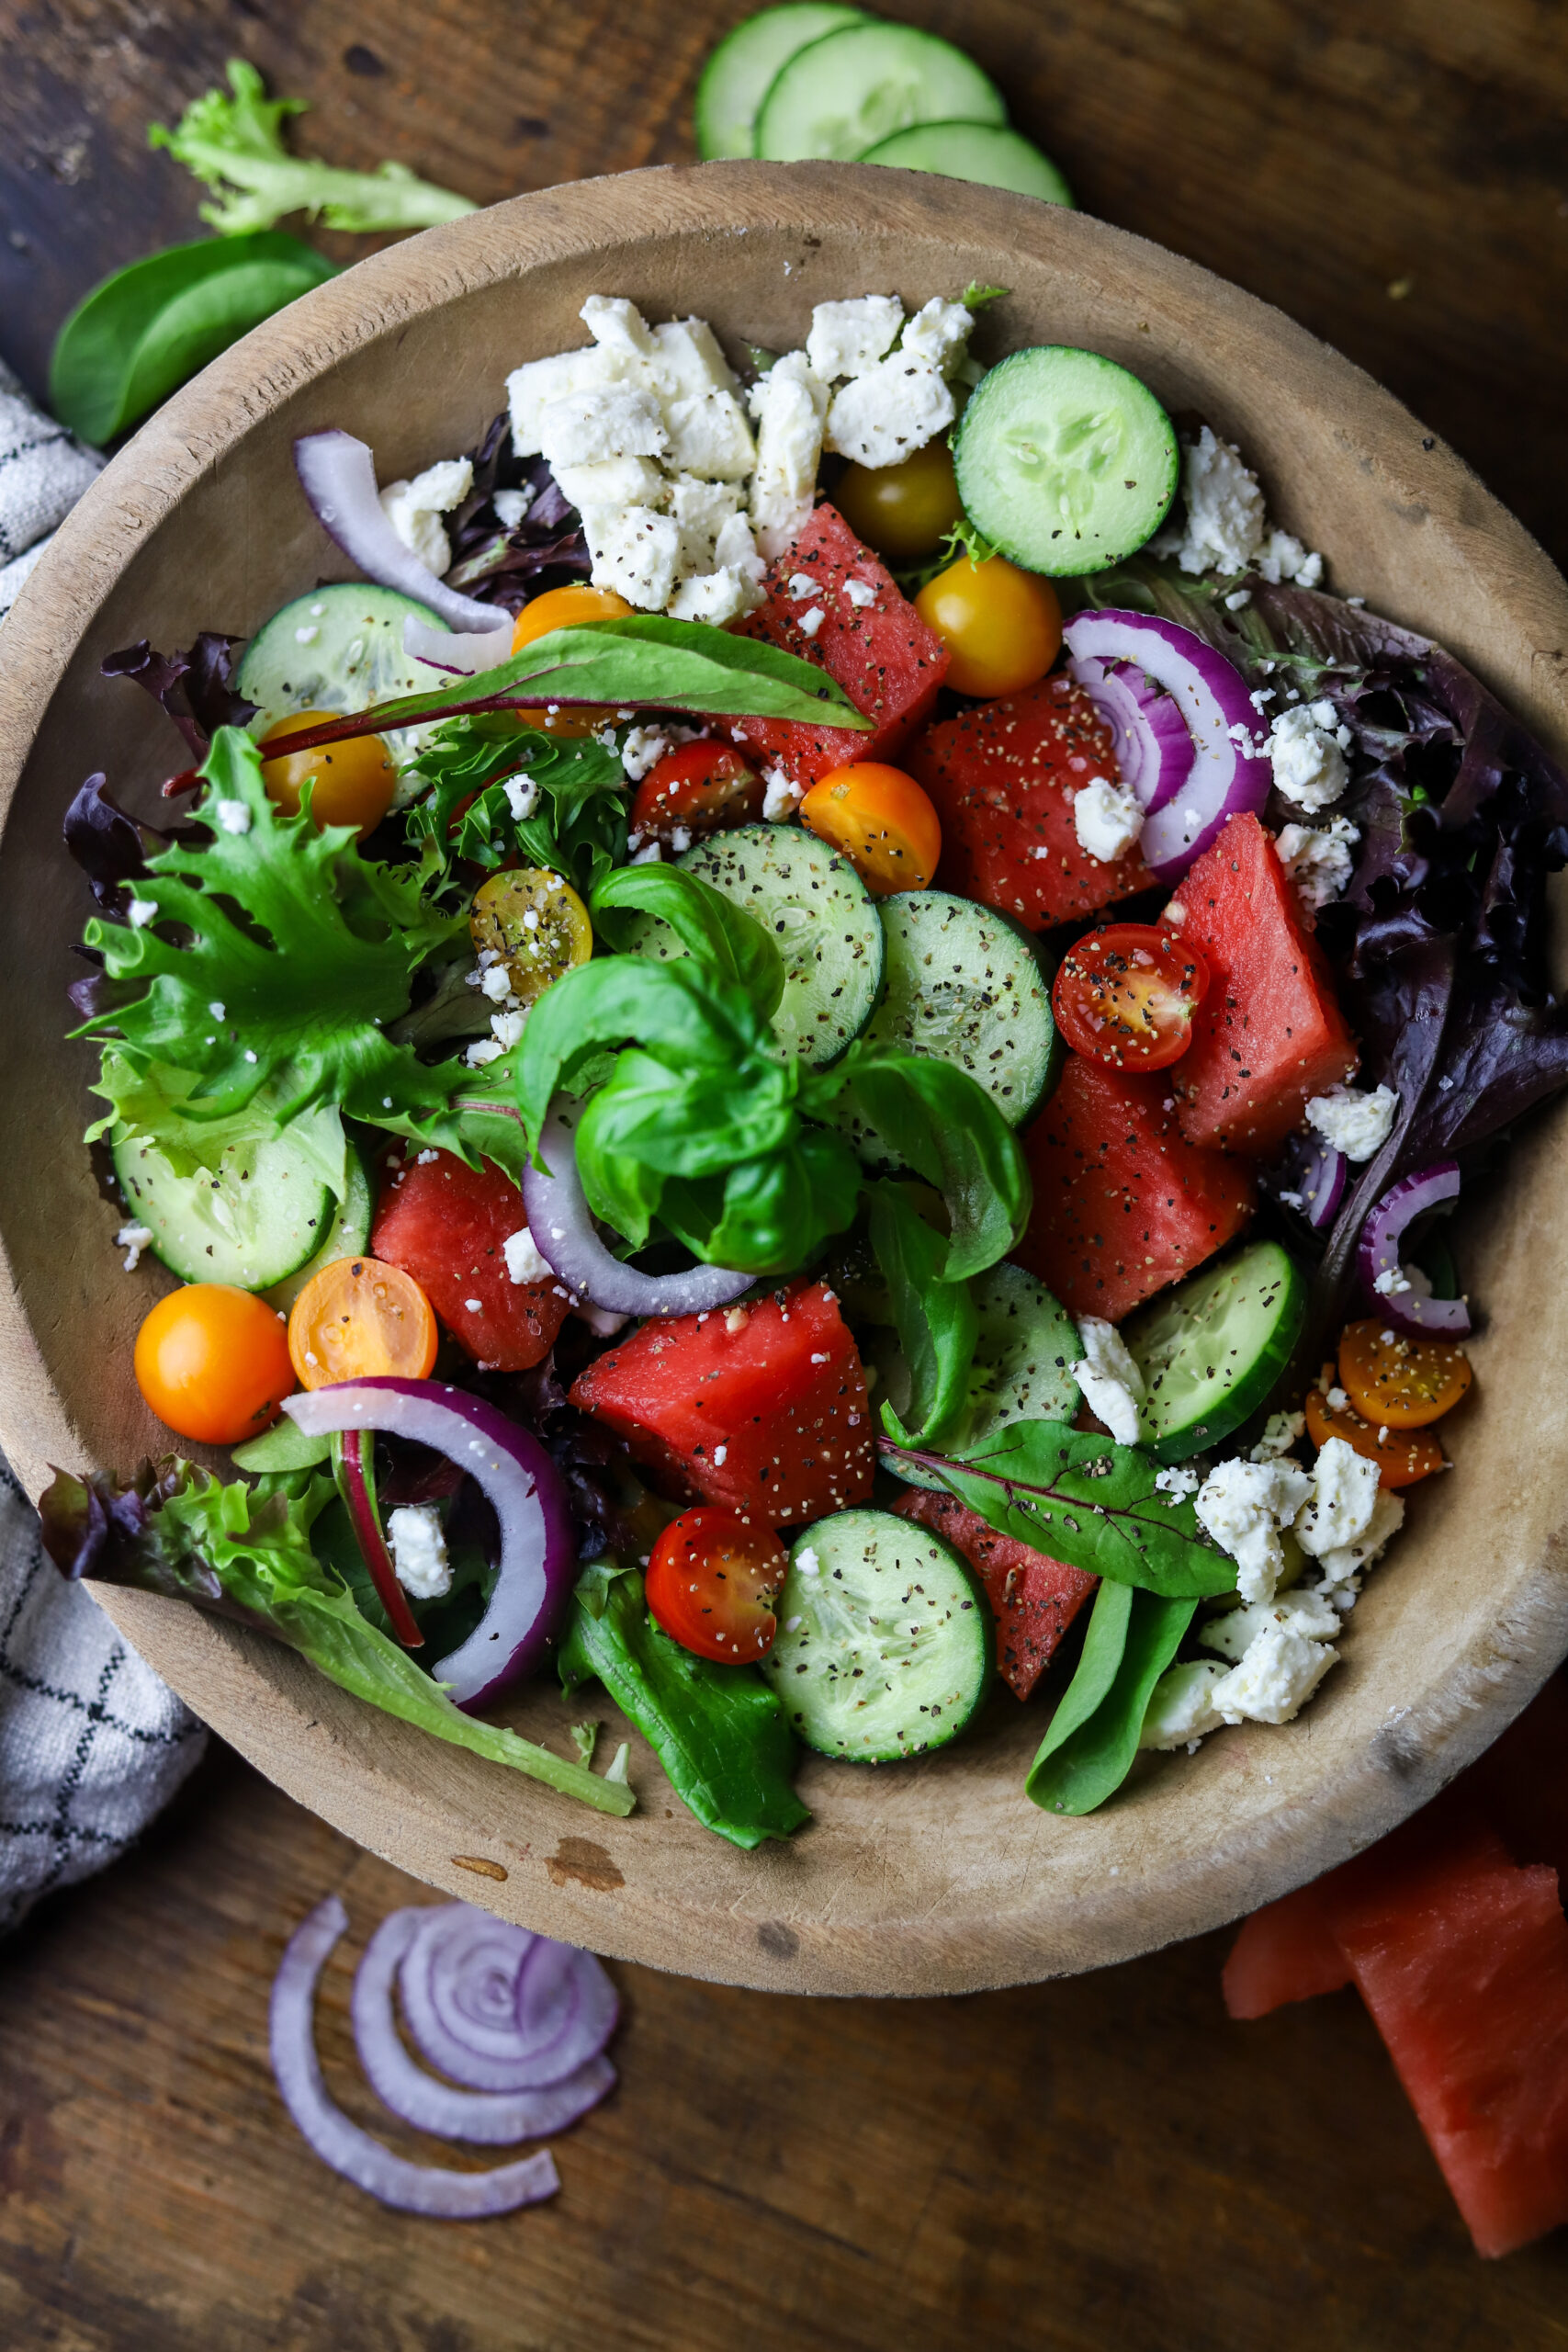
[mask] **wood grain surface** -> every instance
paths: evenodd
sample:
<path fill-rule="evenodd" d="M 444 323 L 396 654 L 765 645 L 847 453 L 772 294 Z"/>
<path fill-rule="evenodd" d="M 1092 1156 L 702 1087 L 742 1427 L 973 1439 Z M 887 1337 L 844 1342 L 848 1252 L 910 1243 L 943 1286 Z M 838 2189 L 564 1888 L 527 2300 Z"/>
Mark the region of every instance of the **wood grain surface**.
<path fill-rule="evenodd" d="M 1568 2249 L 1560 2239 L 1496 2266 L 1476 2262 L 1365 2015 L 1348 1994 L 1235 2029 L 1218 2004 L 1219 1937 L 1076 1982 L 945 2002 L 812 2004 L 623 1970 L 622 2090 L 558 2148 L 566 2189 L 553 2208 L 500 2223 L 451 2228 L 387 2216 L 317 2167 L 280 2113 L 265 2064 L 265 1991 L 288 1928 L 332 1885 L 345 1892 L 358 1940 L 409 1886 L 220 1754 L 137 1859 L 53 1905 L 0 1955 L 0 2342 L 62 2352 L 575 2352 L 578 2346 L 1050 2347 L 1176 2352 L 1201 2346 L 1493 2352 L 1568 2344 Z M 960 37 L 1005 85 L 1016 119 L 1057 155 L 1089 208 L 1158 239 L 1278 303 L 1371 369 L 1451 441 L 1557 556 L 1568 560 L 1562 263 L 1568 238 L 1568 17 L 1558 1 L 999 0 L 902 4 L 889 12 Z M 314 107 L 298 143 L 351 164 L 394 157 L 481 200 L 579 175 L 689 156 L 689 90 L 700 54 L 745 6 L 659 0 L 0 0 L 0 354 L 39 387 L 57 322 L 104 269 L 197 229 L 192 184 L 143 141 L 239 52 Z M 333 2088 L 368 2123 L 350 2071 L 342 1966 L 331 1976 L 323 2041 Z M 344 259 L 367 241 L 320 239 Z"/>

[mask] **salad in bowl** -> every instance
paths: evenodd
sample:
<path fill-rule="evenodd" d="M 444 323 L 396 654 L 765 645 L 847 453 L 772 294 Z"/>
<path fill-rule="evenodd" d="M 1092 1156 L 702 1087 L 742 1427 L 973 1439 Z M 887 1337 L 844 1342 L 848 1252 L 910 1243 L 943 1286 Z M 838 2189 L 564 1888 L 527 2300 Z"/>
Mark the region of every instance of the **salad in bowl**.
<path fill-rule="evenodd" d="M 388 482 L 349 418 L 296 440 L 299 494 L 362 578 L 300 589 L 243 644 L 210 630 L 180 653 L 134 644 L 104 666 L 155 695 L 186 741 L 160 832 L 125 815 L 101 773 L 72 802 L 64 836 L 93 892 L 75 1030 L 102 1049 L 92 1148 L 130 1281 L 149 1285 L 130 1372 L 175 1442 L 124 1478 L 59 1472 L 42 1507 L 61 1569 L 178 1597 L 265 1629 L 372 1704 L 613 1814 L 637 1804 L 627 1748 L 597 1770 L 588 1725 L 569 1757 L 488 1719 L 525 1677 L 604 1686 L 704 1824 L 745 1849 L 800 1829 L 799 1748 L 852 1766 L 897 1763 L 960 1743 L 988 1707 L 1040 1706 L 1042 1737 L 1018 1801 L 1077 1816 L 1232 1725 L 1291 1724 L 1352 1646 L 1360 1587 L 1449 1467 L 1441 1426 L 1470 1392 L 1471 1299 L 1445 1222 L 1500 1134 L 1568 1077 L 1568 1034 L 1547 976 L 1545 882 L 1568 851 L 1568 778 L 1455 657 L 1327 584 L 1322 558 L 1272 524 L 1246 453 L 1097 350 L 1034 344 L 982 367 L 971 345 L 997 288 L 822 300 L 799 349 L 726 348 L 702 318 L 653 320 L 609 286 L 582 304 L 581 344 L 514 368 L 483 440 Z"/>

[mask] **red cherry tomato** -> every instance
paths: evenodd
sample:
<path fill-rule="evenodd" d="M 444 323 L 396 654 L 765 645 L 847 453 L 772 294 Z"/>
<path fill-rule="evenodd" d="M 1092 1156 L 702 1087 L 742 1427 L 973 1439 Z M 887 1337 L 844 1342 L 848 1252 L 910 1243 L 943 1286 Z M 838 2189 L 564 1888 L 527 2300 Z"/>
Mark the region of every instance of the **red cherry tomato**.
<path fill-rule="evenodd" d="M 788 1555 L 772 1529 L 721 1508 L 703 1506 L 685 1511 L 660 1533 L 653 1548 L 646 1576 L 646 1596 L 650 1611 L 662 1629 L 684 1647 L 705 1658 L 725 1663 L 751 1663 L 768 1654 L 777 1629 L 773 1605 L 788 1570 Z"/>
<path fill-rule="evenodd" d="M 1153 925 L 1115 924 L 1084 935 L 1066 952 L 1053 986 L 1053 1009 L 1065 1039 L 1073 1050 L 1107 1067 L 1154 1071 L 1176 1062 L 1190 1047 L 1193 1016 L 1209 986 L 1209 969 L 1201 954 Z"/>
<path fill-rule="evenodd" d="M 640 779 L 632 805 L 629 822 L 632 832 L 678 849 L 714 832 L 761 820 L 766 788 L 757 771 L 733 748 L 714 741 L 699 741 L 668 753 Z M 677 842 L 677 831 L 683 831 L 688 839 Z"/>

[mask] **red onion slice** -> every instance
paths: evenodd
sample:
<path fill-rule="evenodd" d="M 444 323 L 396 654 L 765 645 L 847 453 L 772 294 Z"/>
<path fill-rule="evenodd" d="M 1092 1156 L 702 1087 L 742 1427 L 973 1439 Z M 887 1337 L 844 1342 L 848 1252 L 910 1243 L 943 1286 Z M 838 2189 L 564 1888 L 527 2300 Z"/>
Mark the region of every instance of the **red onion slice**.
<path fill-rule="evenodd" d="M 430 628 L 411 615 L 405 618 L 402 639 L 404 651 L 413 659 L 455 676 L 472 676 L 508 661 L 512 652 L 513 623 L 508 616 L 485 632 L 456 635 Z"/>
<path fill-rule="evenodd" d="M 356 1430 L 343 1434 L 341 1448 L 344 1497 L 361 1555 L 398 1640 L 408 1648 L 423 1646 L 424 1638 L 397 1577 L 374 1498 L 366 1460 L 374 1442 L 369 1431 Z"/>
<path fill-rule="evenodd" d="M 380 1377 L 329 1385 L 286 1399 L 284 1408 L 306 1434 L 378 1430 L 430 1447 L 473 1477 L 495 1510 L 502 1543 L 498 1572 L 484 1616 L 466 1642 L 429 1668 L 459 1707 L 473 1709 L 540 1661 L 570 1602 L 576 1569 L 576 1547 L 564 1482 L 540 1442 L 489 1403 L 460 1389 L 431 1381 Z"/>
<path fill-rule="evenodd" d="M 459 632 L 495 633 L 498 624 L 497 607 L 465 597 L 447 587 L 402 544 L 379 502 L 372 451 L 366 444 L 338 428 L 297 437 L 293 447 L 297 472 L 310 506 L 330 537 L 371 582 L 398 591 L 423 604 Z"/>
<path fill-rule="evenodd" d="M 314 2000 L 321 1972 L 349 1923 L 341 1899 L 332 1894 L 315 1908 L 290 1939 L 275 1981 L 270 2002 L 269 2038 L 273 2068 L 286 2109 L 310 2146 L 330 2167 L 393 2210 L 450 2219 L 486 2218 L 547 2198 L 559 2188 L 559 2179 L 550 2153 L 542 2150 L 516 2163 L 476 2174 L 417 2165 L 393 2154 L 345 2116 L 326 2092 L 314 2040 Z"/>
<path fill-rule="evenodd" d="M 1187 782 L 1194 759 L 1194 744 L 1179 706 L 1165 689 L 1152 684 L 1134 663 L 1107 662 L 1087 655 L 1069 665 L 1111 730 L 1118 775 L 1149 814 L 1166 806 Z"/>
<path fill-rule="evenodd" d="M 1270 1171 L 1263 1180 L 1268 1190 L 1303 1216 L 1313 1230 L 1324 1231 L 1332 1224 L 1345 1193 L 1349 1167 L 1345 1155 L 1321 1138 L 1293 1137 L 1281 1168 Z"/>
<path fill-rule="evenodd" d="M 750 1274 L 716 1266 L 698 1265 L 679 1273 L 658 1276 L 644 1273 L 615 1258 L 598 1237 L 577 1170 L 573 1136 L 558 1097 L 540 1137 L 540 1154 L 552 1172 L 545 1175 L 530 1164 L 525 1168 L 522 1190 L 528 1227 L 536 1246 L 570 1293 L 600 1308 L 623 1315 L 653 1317 L 707 1312 L 732 1303 L 753 1284 Z"/>
<path fill-rule="evenodd" d="M 617 2019 L 618 2001 L 613 1983 L 594 1956 L 499 1921 L 466 1904 L 456 1903 L 426 1911 L 400 1962 L 400 1984 L 411 2036 L 427 2062 L 476 2091 L 506 2094 L 562 2085 L 602 2051 Z"/>
<path fill-rule="evenodd" d="M 1232 815 L 1262 810 L 1272 785 L 1269 760 L 1254 748 L 1260 722 L 1237 670 L 1193 632 L 1168 620 L 1127 610 L 1090 609 L 1075 614 L 1063 629 L 1074 675 L 1079 660 L 1126 661 L 1168 692 L 1178 706 L 1193 744 L 1193 760 L 1183 787 L 1165 806 L 1153 809 L 1142 828 L 1141 847 L 1145 862 L 1162 881 L 1174 881 L 1209 847 Z"/>
<path fill-rule="evenodd" d="M 1468 1306 L 1462 1299 L 1440 1300 L 1431 1296 L 1429 1279 L 1417 1268 L 1402 1264 L 1403 1236 L 1416 1216 L 1460 1196 L 1461 1176 L 1457 1163 L 1446 1160 L 1397 1182 L 1370 1213 L 1358 1243 L 1358 1272 L 1379 1313 L 1396 1329 L 1409 1336 L 1457 1338 L 1469 1333 L 1472 1327 Z M 1391 1276 L 1401 1287 L 1379 1289 L 1379 1279 Z"/>
<path fill-rule="evenodd" d="M 357 2049 L 367 2078 L 390 2111 L 416 2129 L 479 2144 L 504 2145 L 561 2131 L 584 2114 L 615 2086 L 616 2069 L 602 2053 L 588 2057 L 574 2072 L 551 2086 L 503 2095 L 458 2089 L 430 2075 L 411 2058 L 397 2031 L 391 1989 L 400 1965 L 427 1916 L 423 1906 L 393 1911 L 378 1928 L 361 1960 L 354 1983 L 352 2018 Z"/>

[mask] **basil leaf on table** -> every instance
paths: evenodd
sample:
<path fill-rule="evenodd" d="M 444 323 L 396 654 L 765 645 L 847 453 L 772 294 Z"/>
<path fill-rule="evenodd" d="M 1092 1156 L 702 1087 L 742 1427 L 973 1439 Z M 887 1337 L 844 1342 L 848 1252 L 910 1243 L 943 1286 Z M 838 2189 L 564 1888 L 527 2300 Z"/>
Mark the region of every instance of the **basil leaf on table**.
<path fill-rule="evenodd" d="M 1057 1421 L 1026 1420 L 1010 1424 L 979 1446 L 952 1457 L 880 1441 L 885 1456 L 907 1453 L 994 1528 L 1073 1566 L 1118 1583 L 1183 1600 L 1211 1597 L 1235 1589 L 1236 1562 L 1202 1535 L 1191 1498 L 1168 1496 L 1155 1485 L 1158 1466 L 1147 1453 Z"/>
<path fill-rule="evenodd" d="M 1027 1794 L 1043 1810 L 1083 1815 L 1105 1802 L 1123 1781 L 1134 1758 L 1149 1698 L 1156 1681 L 1174 1657 L 1194 1613 L 1196 1602 L 1105 1581 L 1097 1594 L 1078 1667 L 1054 1715 L 1025 1781 Z"/>
<path fill-rule="evenodd" d="M 791 1785 L 796 1750 L 781 1702 L 753 1668 L 712 1664 L 680 1646 L 653 1622 L 647 1610 L 642 1575 L 634 1570 L 606 1573 L 600 1563 L 588 1571 L 578 1592 L 558 1656 L 558 1671 L 567 1692 L 595 1678 L 655 1750 L 671 1783 L 699 1821 L 742 1849 L 752 1849 L 768 1838 L 784 1838 L 811 1817 Z"/>
<path fill-rule="evenodd" d="M 834 1070 L 821 1074 L 821 1081 L 844 1091 L 899 1160 L 942 1193 L 952 1221 L 952 1237 L 942 1265 L 942 1277 L 952 1283 L 982 1272 L 1003 1257 L 1021 1238 L 1033 1199 L 1027 1164 L 1015 1135 L 984 1087 L 956 1065 L 924 1056 L 893 1053 L 856 1041 Z"/>
<path fill-rule="evenodd" d="M 942 1277 L 949 1245 L 917 1211 L 903 1186 L 884 1181 L 873 1190 L 870 1221 L 871 1246 L 888 1287 L 900 1345 L 910 1375 L 909 1427 L 904 1426 L 889 1402 L 882 1405 L 882 1419 L 890 1436 L 908 1446 L 937 1442 L 964 1405 L 978 1327 L 977 1314 L 966 1283 L 948 1282 Z"/>
<path fill-rule="evenodd" d="M 50 404 L 56 416 L 89 443 L 105 444 L 135 424 L 240 336 L 337 272 L 332 264 L 290 234 L 264 232 L 230 240 L 206 239 L 154 254 L 111 275 L 90 291 L 62 325 L 51 361 Z"/>
<path fill-rule="evenodd" d="M 624 914 L 643 911 L 664 921 L 691 955 L 746 992 L 761 1020 L 769 1019 L 782 998 L 785 975 L 782 956 L 761 923 L 698 875 L 660 863 L 621 867 L 596 885 L 589 906 L 595 926 L 613 949 L 623 947 L 630 927 L 624 922 Z"/>

